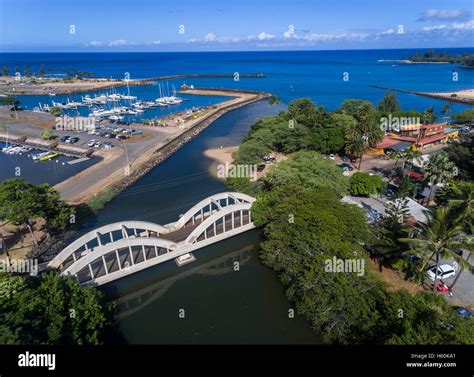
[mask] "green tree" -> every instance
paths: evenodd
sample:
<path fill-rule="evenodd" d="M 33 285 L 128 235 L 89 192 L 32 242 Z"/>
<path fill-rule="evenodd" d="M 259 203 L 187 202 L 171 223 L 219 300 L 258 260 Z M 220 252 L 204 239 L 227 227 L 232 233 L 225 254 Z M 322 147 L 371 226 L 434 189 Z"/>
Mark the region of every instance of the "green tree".
<path fill-rule="evenodd" d="M 451 112 L 451 108 L 449 103 L 448 103 L 444 105 L 443 106 L 441 109 L 441 113 L 445 115 L 449 114 Z"/>
<path fill-rule="evenodd" d="M 288 185 L 298 185 L 302 187 L 313 189 L 322 188 L 328 188 L 341 197 L 347 193 L 348 189 L 348 179 L 344 176 L 339 168 L 331 161 L 323 159 L 321 155 L 315 152 L 309 151 L 300 151 L 290 155 L 288 159 L 280 162 L 273 167 L 262 180 L 267 187 L 271 188 Z"/>
<path fill-rule="evenodd" d="M 8 76 L 10 70 L 9 69 L 8 65 L 4 65 L 1 70 L 3 76 Z"/>
<path fill-rule="evenodd" d="M 51 129 L 43 129 L 40 134 L 41 138 L 45 140 L 49 140 L 53 138 L 54 135 Z"/>
<path fill-rule="evenodd" d="M 113 306 L 105 302 L 103 295 L 95 287 L 81 287 L 73 277 L 62 277 L 57 274 L 41 274 L 40 276 L 27 278 L 4 273 L 0 273 L 0 318 L 0 344 L 30 345 L 58 345 L 62 344 L 79 345 L 98 345 L 104 343 L 104 339 L 111 327 L 112 323 L 114 310 Z"/>
<path fill-rule="evenodd" d="M 456 178 L 464 180 L 474 180 L 474 160 L 472 157 L 474 154 L 474 135 L 468 135 L 459 142 L 455 142 L 448 145 L 448 146 L 445 150 L 450 160 L 455 164 L 458 169 L 458 174 Z"/>
<path fill-rule="evenodd" d="M 376 175 L 372 175 L 365 173 L 357 172 L 351 176 L 350 185 L 350 191 L 352 195 L 358 195 L 367 196 L 378 193 L 382 190 L 384 186 L 380 176 Z"/>
<path fill-rule="evenodd" d="M 391 93 L 387 92 L 384 96 L 382 100 L 377 104 L 377 108 L 379 111 L 390 112 L 396 112 L 400 111 L 400 105 L 397 98 L 397 94 L 395 93 Z"/>
<path fill-rule="evenodd" d="M 466 110 L 457 114 L 452 115 L 451 118 L 458 123 L 464 124 L 468 123 L 470 124 L 474 123 L 474 109 L 469 109 L 471 110 Z"/>
<path fill-rule="evenodd" d="M 49 111 L 52 116 L 57 117 L 61 116 L 63 114 L 63 110 L 59 107 L 57 106 L 53 106 Z"/>
<path fill-rule="evenodd" d="M 300 99 L 294 100 L 289 103 L 287 115 L 289 120 L 293 120 L 297 123 L 299 123 L 309 128 L 311 128 L 315 125 L 319 118 L 319 114 L 315 104 L 310 98 L 304 98 Z"/>
<path fill-rule="evenodd" d="M 474 268 L 463 259 L 457 252 L 467 247 L 472 247 L 472 244 L 463 243 L 459 241 L 463 234 L 463 227 L 458 220 L 453 220 L 447 207 L 438 207 L 432 209 L 428 215 L 428 220 L 427 224 L 420 223 L 421 234 L 416 238 L 403 238 L 399 241 L 410 243 L 411 249 L 407 254 L 418 256 L 422 258 L 420 265 L 420 272 L 424 271 L 431 260 L 435 259 L 436 272 L 433 287 L 433 292 L 436 292 L 436 284 L 438 280 L 438 270 L 441 257 L 448 257 L 453 259 L 466 268 L 473 272 Z"/>
<path fill-rule="evenodd" d="M 457 171 L 453 162 L 450 161 L 448 156 L 445 152 L 440 152 L 430 156 L 430 158 L 423 168 L 423 174 L 427 182 L 429 182 L 431 186 L 429 194 L 427 201 L 429 203 L 431 199 L 433 188 L 438 184 L 444 184 L 450 181 L 453 177 Z"/>

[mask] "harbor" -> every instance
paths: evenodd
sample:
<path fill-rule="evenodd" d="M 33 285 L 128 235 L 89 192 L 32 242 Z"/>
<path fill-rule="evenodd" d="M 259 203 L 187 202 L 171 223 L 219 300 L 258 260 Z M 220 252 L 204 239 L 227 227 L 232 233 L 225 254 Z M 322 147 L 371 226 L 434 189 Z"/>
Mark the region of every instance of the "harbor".
<path fill-rule="evenodd" d="M 224 114 L 248 104 L 268 98 L 269 94 L 261 92 L 242 90 L 242 91 L 211 88 L 182 87 L 179 93 L 167 83 L 157 86 L 157 98 L 152 104 L 129 94 L 107 93 L 83 96 L 81 104 L 91 110 L 88 117 L 77 118 L 73 116 L 53 117 L 42 106 L 31 111 L 25 110 L 19 112 L 19 118 L 8 117 L 8 109 L 1 109 L 0 116 L 5 122 L 7 129 L 0 134 L 0 140 L 9 146 L 33 148 L 38 152 L 44 153 L 33 156 L 45 160 L 54 159 L 61 155 L 74 158 L 97 157 L 94 164 L 61 182 L 57 182 L 54 188 L 60 192 L 62 198 L 75 205 L 88 202 L 112 191 L 116 194 L 120 192 L 177 151 L 180 147 L 194 138 L 210 124 Z M 147 107 L 167 107 L 179 106 L 184 100 L 181 95 L 199 98 L 222 98 L 221 102 L 174 112 L 170 109 L 169 115 L 150 119 L 142 124 L 122 121 L 117 117 L 149 111 Z M 45 129 L 52 129 L 55 135 L 54 140 L 43 140 L 40 136 Z M 65 111 L 74 111 L 79 104 L 73 101 L 67 101 L 61 105 Z M 93 120 L 89 122 L 82 122 L 78 128 L 68 127 L 68 119 Z M 120 101 L 130 101 L 130 106 L 121 105 Z M 58 119 L 62 121 L 61 127 L 57 126 Z M 58 106 L 58 102 L 54 101 L 52 106 Z M 108 109 L 98 103 L 109 105 Z"/>

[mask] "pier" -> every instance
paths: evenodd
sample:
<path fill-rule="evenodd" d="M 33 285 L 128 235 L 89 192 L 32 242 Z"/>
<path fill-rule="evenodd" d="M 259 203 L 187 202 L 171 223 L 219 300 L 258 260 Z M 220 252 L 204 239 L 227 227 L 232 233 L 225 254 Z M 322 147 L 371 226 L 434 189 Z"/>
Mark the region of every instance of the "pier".
<path fill-rule="evenodd" d="M 399 89 L 386 87 L 385 86 L 369 85 L 369 87 L 379 89 L 390 91 L 403 93 L 426 97 L 445 101 L 459 103 L 469 105 L 474 105 L 474 100 L 465 98 L 461 98 L 454 96 L 445 95 L 432 93 L 420 92 L 411 91 Z"/>
<path fill-rule="evenodd" d="M 205 198 L 192 207 L 175 222 L 164 225 L 139 221 L 125 221 L 111 224 L 92 230 L 71 243 L 49 262 L 48 267 L 58 269 L 62 275 L 73 275 L 82 285 L 102 285 L 150 267 L 198 250 L 206 246 L 255 228 L 251 218 L 251 206 L 256 199 L 246 194 L 234 192 L 225 192 Z"/>

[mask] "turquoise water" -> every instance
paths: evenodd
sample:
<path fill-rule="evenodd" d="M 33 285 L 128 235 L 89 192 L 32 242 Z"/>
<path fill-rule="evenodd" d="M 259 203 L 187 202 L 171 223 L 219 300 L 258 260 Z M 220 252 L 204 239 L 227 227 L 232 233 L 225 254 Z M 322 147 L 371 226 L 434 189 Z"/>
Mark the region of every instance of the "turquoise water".
<path fill-rule="evenodd" d="M 377 102 L 385 93 L 380 89 L 369 88 L 368 85 L 379 85 L 414 91 L 438 92 L 471 88 L 474 82 L 474 71 L 458 68 L 459 80 L 454 82 L 452 74 L 455 66 L 450 64 L 408 65 L 393 63 L 381 63 L 377 60 L 404 59 L 419 50 L 351 50 L 349 51 L 277 51 L 255 52 L 143 53 L 0 53 L 0 63 L 9 65 L 12 70 L 16 65 L 23 69 L 26 63 L 32 71 L 38 70 L 40 65 L 44 63 L 46 70 L 52 69 L 52 73 L 63 73 L 63 68 L 72 68 L 85 71 L 93 71 L 99 77 L 123 78 L 127 71 L 132 79 L 189 73 L 202 74 L 235 74 L 263 73 L 268 76 L 262 79 L 252 78 L 241 78 L 238 82 L 231 79 L 185 79 L 172 81 L 177 88 L 183 83 L 205 86 L 262 90 L 274 93 L 286 103 L 295 98 L 310 97 L 319 104 L 332 109 L 336 107 L 346 98 L 359 98 Z M 400 93 L 399 97 L 404 109 L 423 109 L 431 105 L 439 110 L 444 103 L 438 101 Z M 466 52 L 474 52 L 474 48 L 442 49 L 454 54 Z M 135 90 L 152 91 L 156 99 L 159 88 L 154 87 Z M 342 80 L 344 72 L 349 73 L 349 81 Z M 455 111 L 464 107 L 456 105 Z"/>
<path fill-rule="evenodd" d="M 263 266 L 258 259 L 259 230 L 241 235 L 195 253 L 197 261 L 182 268 L 176 267 L 173 262 L 151 268 L 107 285 L 103 289 L 110 298 L 129 302 L 129 309 L 119 317 L 119 329 L 115 341 L 124 341 L 131 344 L 172 343 L 320 343 L 307 322 L 299 316 L 289 321 L 288 310 L 291 306 L 274 272 Z M 385 92 L 367 86 L 379 85 L 417 91 L 444 91 L 473 88 L 474 71 L 459 70 L 459 82 L 452 82 L 453 65 L 399 65 L 391 63 L 376 63 L 380 59 L 402 59 L 414 52 L 409 50 L 380 50 L 375 51 L 359 51 L 179 53 L 55 54 L 1 54 L 1 63 L 21 67 L 27 63 L 33 71 L 41 64 L 58 70 L 62 67 L 93 71 L 99 76 L 121 78 L 125 72 L 130 72 L 131 79 L 183 73 L 264 73 L 268 77 L 260 79 L 197 79 L 173 80 L 176 87 L 184 83 L 202 86 L 260 90 L 277 94 L 286 105 L 292 99 L 308 97 L 332 110 L 346 98 L 358 98 L 377 102 Z M 212 162 L 202 154 L 208 148 L 238 144 L 255 121 L 263 116 L 275 114 L 286 106 L 271 107 L 266 100 L 226 114 L 168 159 L 113 200 L 80 231 L 85 232 L 95 227 L 121 220 L 144 220 L 164 224 L 172 221 L 198 201 L 214 193 L 227 190 L 226 186 L 208 172 Z M 439 111 L 444 102 L 399 93 L 399 99 L 404 109 L 422 110 L 431 105 Z M 216 273 L 209 273 L 223 263 L 229 263 L 243 254 L 244 262 L 239 273 L 223 268 Z M 153 87 L 130 87 L 132 94 L 140 93 L 156 97 Z M 186 319 L 180 320 L 177 314 L 180 308 L 186 309 Z M 462 105 L 454 105 L 454 112 L 469 108 Z M 343 81 L 343 72 L 349 72 L 349 81 Z"/>

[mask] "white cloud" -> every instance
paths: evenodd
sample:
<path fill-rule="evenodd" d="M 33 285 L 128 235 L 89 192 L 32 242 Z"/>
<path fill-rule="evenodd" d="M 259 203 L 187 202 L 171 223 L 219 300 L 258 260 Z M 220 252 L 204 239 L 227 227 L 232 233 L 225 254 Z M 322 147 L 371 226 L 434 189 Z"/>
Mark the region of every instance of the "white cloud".
<path fill-rule="evenodd" d="M 207 42 L 212 42 L 216 41 L 217 38 L 215 34 L 213 33 L 209 33 L 204 37 L 204 41 Z"/>
<path fill-rule="evenodd" d="M 389 29 L 381 33 L 379 34 L 381 35 L 390 35 L 395 33 L 395 30 L 393 29 Z"/>
<path fill-rule="evenodd" d="M 439 21 L 460 20 L 468 18 L 470 14 L 469 12 L 457 9 L 447 9 L 443 10 L 433 9 L 429 9 L 420 16 L 416 21 L 427 21 L 434 20 Z"/>
<path fill-rule="evenodd" d="M 459 30 L 457 31 L 473 30 L 474 28 L 474 20 L 470 20 L 470 21 L 462 23 L 453 23 L 449 25 L 445 24 L 423 27 L 423 30 L 428 32 L 432 31 L 443 30 Z"/>
<path fill-rule="evenodd" d="M 121 39 L 117 40 L 116 40 L 109 42 L 108 46 L 111 47 L 124 46 L 132 44 L 129 41 Z"/>
<path fill-rule="evenodd" d="M 157 40 L 149 42 L 150 45 L 160 45 L 161 43 L 161 41 Z"/>
<path fill-rule="evenodd" d="M 257 35 L 257 38 L 260 40 L 266 40 L 273 39 L 276 37 L 273 35 L 265 32 L 261 32 L 261 33 Z"/>
<path fill-rule="evenodd" d="M 86 47 L 98 47 L 103 46 L 103 42 L 99 41 L 91 41 L 87 43 L 86 42 Z"/>

